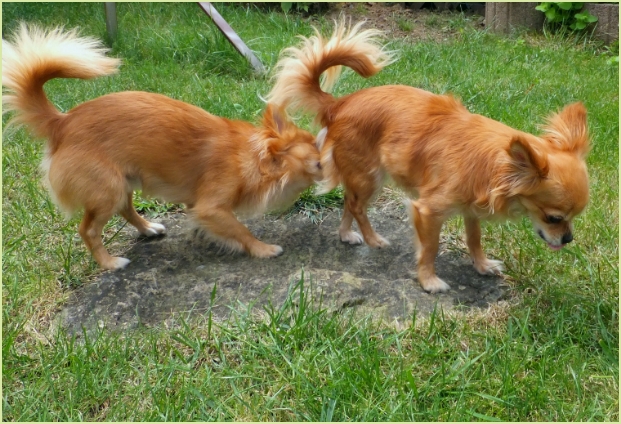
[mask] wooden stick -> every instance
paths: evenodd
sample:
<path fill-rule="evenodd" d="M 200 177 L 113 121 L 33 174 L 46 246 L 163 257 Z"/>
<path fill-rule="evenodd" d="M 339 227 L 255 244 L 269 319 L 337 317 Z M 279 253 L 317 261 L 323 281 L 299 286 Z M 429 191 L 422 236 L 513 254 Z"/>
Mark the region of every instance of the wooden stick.
<path fill-rule="evenodd" d="M 213 6 L 210 2 L 199 2 L 198 4 L 202 9 L 213 21 L 218 28 L 235 48 L 244 56 L 247 58 L 257 73 L 264 74 L 266 71 L 261 62 L 247 46 Z"/>

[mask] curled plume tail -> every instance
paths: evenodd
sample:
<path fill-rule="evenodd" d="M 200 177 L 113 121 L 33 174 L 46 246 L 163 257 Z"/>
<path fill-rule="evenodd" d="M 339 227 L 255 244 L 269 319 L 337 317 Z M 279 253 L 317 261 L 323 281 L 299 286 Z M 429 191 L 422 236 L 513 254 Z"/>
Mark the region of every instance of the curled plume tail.
<path fill-rule="evenodd" d="M 308 38 L 301 36 L 302 42 L 300 47 L 290 47 L 283 50 L 281 58 L 276 66 L 273 78 L 275 85 L 267 97 L 268 101 L 293 110 L 301 110 L 318 114 L 318 118 L 322 120 L 325 111 L 335 98 L 329 93 L 339 77 L 342 66 L 347 66 L 363 77 L 367 78 L 376 74 L 384 67 L 395 60 L 394 53 L 386 51 L 380 43 L 383 33 L 375 29 L 359 30 L 365 22 L 360 22 L 352 26 L 346 24 L 345 19 L 339 21 L 335 23 L 335 29 L 330 39 L 324 39 L 315 27 L 315 35 Z"/>
<path fill-rule="evenodd" d="M 76 29 L 67 31 L 60 27 L 49 30 L 45 30 L 22 23 L 14 33 L 10 41 L 2 40 L 2 58 L 3 112 L 15 112 L 10 124 L 26 124 L 38 137 L 49 137 L 55 126 L 64 115 L 49 102 L 43 90 L 43 85 L 49 80 L 55 78 L 70 78 L 89 79 L 116 73 L 120 64 L 120 59 L 105 57 L 107 50 L 98 40 L 88 37 L 79 37 Z"/>

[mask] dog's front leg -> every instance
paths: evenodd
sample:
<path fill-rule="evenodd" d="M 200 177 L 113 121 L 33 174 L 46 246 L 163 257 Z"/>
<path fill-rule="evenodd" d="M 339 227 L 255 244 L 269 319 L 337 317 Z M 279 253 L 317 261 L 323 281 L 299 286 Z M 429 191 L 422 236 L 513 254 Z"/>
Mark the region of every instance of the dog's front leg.
<path fill-rule="evenodd" d="M 480 222 L 478 218 L 472 216 L 464 215 L 464 221 L 466 232 L 466 242 L 475 268 L 481 275 L 501 275 L 504 268 L 502 261 L 488 259 L 484 253 L 481 244 L 481 235 Z"/>
<path fill-rule="evenodd" d="M 240 222 L 230 210 L 210 205 L 202 205 L 198 204 L 193 208 L 192 212 L 196 219 L 212 234 L 222 241 L 228 246 L 236 250 L 244 250 L 252 256 L 262 258 L 276 257 L 282 253 L 283 249 L 277 245 L 270 245 L 262 242 L 255 238 L 249 230 Z"/>
<path fill-rule="evenodd" d="M 439 240 L 441 228 L 445 217 L 433 215 L 425 206 L 421 206 L 418 202 L 411 201 L 410 206 L 410 215 L 412 219 L 414 231 L 414 240 L 416 251 L 418 280 L 424 290 L 430 293 L 447 292 L 451 287 L 435 274 L 435 261 L 439 248 Z"/>
<path fill-rule="evenodd" d="M 125 206 L 120 211 L 121 215 L 142 234 L 148 237 L 164 234 L 166 229 L 162 224 L 149 222 L 138 214 L 133 205 L 133 192 L 129 192 L 127 195 L 127 200 Z"/>

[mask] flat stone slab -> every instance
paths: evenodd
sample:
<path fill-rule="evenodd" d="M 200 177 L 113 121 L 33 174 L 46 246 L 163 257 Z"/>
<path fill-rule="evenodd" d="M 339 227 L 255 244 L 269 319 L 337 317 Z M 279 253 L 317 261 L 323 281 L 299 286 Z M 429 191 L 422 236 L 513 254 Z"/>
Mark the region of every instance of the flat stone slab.
<path fill-rule="evenodd" d="M 174 316 L 191 317 L 211 311 L 213 320 L 223 321 L 229 318 L 232 310 L 250 304 L 259 315 L 268 303 L 277 308 L 283 303 L 304 273 L 304 290 L 315 299 L 322 299 L 321 306 L 337 311 L 353 307 L 363 313 L 372 313 L 385 321 L 411 322 L 412 313 L 427 315 L 437 306 L 446 310 L 458 307 L 484 307 L 505 297 L 508 287 L 500 277 L 482 276 L 475 271 L 467 255 L 442 248 L 436 262 L 437 274 L 452 286 L 448 293 L 431 295 L 423 291 L 416 278 L 412 230 L 403 205 L 391 203 L 385 206 L 369 209 L 369 217 L 376 230 L 392 243 L 388 248 L 372 249 L 365 245 L 352 246 L 341 242 L 336 235 L 342 211 L 336 210 L 328 213 L 319 225 L 302 215 L 280 218 L 269 216 L 243 221 L 261 241 L 282 245 L 284 253 L 277 258 L 267 259 L 252 258 L 243 253 L 228 253 L 201 235 L 190 220 L 182 214 L 173 215 L 157 221 L 167 226 L 167 235 L 155 238 L 141 238 L 124 256 L 132 261 L 124 270 L 103 273 L 74 292 L 59 316 L 61 324 L 72 332 L 97 325 L 115 329 L 133 328 L 139 325 L 157 326 Z M 126 230 L 138 237 L 138 232 L 128 226 Z M 211 300 L 215 285 L 215 299 Z"/>

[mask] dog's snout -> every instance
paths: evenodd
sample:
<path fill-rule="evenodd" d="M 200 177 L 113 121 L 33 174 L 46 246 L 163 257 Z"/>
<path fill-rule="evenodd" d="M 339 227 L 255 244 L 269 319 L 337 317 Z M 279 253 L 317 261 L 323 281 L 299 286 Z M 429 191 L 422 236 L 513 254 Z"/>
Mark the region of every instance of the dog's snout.
<path fill-rule="evenodd" d="M 573 240 L 573 236 L 571 232 L 568 232 L 564 234 L 561 240 L 562 243 L 565 244 L 569 243 Z"/>

